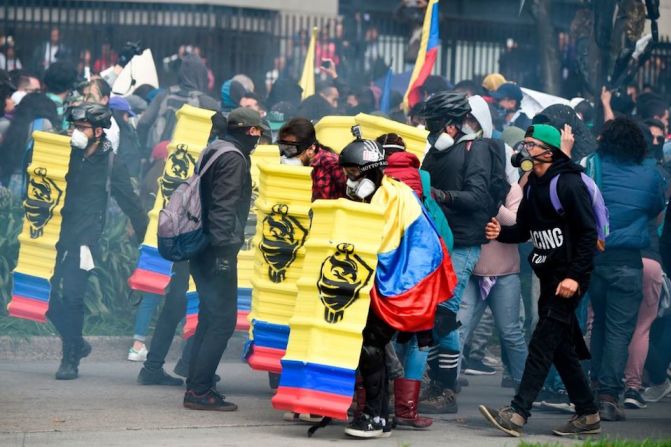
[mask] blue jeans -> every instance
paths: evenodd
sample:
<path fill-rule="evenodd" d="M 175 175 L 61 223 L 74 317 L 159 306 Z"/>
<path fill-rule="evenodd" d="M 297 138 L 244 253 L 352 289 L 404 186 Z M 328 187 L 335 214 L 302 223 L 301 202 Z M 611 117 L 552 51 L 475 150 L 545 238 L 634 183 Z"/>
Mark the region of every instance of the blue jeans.
<path fill-rule="evenodd" d="M 136 314 L 134 334 L 134 340 L 145 342 L 151 321 L 163 297 L 160 295 L 148 293 L 144 293 Z"/>
<path fill-rule="evenodd" d="M 433 338 L 437 345 L 432 347 L 428 357 L 428 362 L 431 368 L 430 370 L 431 378 L 445 388 L 455 389 L 458 372 L 460 352 L 459 332 L 457 322 L 457 316 L 464 291 L 474 268 L 479 258 L 481 249 L 479 245 L 472 247 L 463 247 L 455 248 L 451 254 L 452 265 L 456 275 L 458 283 L 453 293 L 453 297 L 446 302 L 440 304 L 437 312 Z"/>
<path fill-rule="evenodd" d="M 491 309 L 499 336 L 507 354 L 511 376 L 517 384 L 521 381 L 525 363 L 528 352 L 524 337 L 520 319 L 521 287 L 519 274 L 512 274 L 498 277 L 487 298 L 483 300 L 480 293 L 479 282 L 481 277 L 475 276 L 471 277 L 465 289 L 460 309 L 458 315 L 458 319 L 462 324 L 460 331 L 462 346 L 470 342 L 473 332 L 478 324 L 487 306 Z"/>
<path fill-rule="evenodd" d="M 416 336 L 413 336 L 407 343 L 403 344 L 395 342 L 395 346 L 396 352 L 399 359 L 403 365 L 404 371 L 404 379 L 422 381 L 426 368 L 429 350 L 420 351 L 419 349 Z"/>
<path fill-rule="evenodd" d="M 636 326 L 638 311 L 643 298 L 642 287 L 642 268 L 619 265 L 602 266 L 595 266 L 589 290 L 589 293 L 594 313 L 591 342 L 592 364 L 592 379 L 599 382 L 598 391 L 600 395 L 607 395 L 617 399 L 623 388 L 623 377 L 628 355 L 628 347 Z"/>
<path fill-rule="evenodd" d="M 457 285 L 453 293 L 453 297 L 447 301 L 439 305 L 453 312 L 458 313 L 464 291 L 475 266 L 478 262 L 481 250 L 481 246 L 474 246 L 472 247 L 464 247 L 454 248 L 451 254 L 451 259 L 454 271 L 457 277 Z"/>

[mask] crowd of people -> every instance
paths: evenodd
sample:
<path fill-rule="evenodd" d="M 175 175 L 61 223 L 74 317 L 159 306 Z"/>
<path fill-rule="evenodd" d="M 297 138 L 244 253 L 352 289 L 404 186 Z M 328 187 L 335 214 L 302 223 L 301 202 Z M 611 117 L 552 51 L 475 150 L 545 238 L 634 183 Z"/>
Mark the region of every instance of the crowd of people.
<path fill-rule="evenodd" d="M 434 298 L 430 329 L 404 334 L 374 305 L 367 324 L 349 434 L 358 437 L 387 436 L 395 424 L 421 428 L 431 426 L 430 415 L 458 412 L 458 394 L 468 392 L 468 375 L 493 375 L 502 370 L 501 386 L 515 390 L 512 403 L 499 409 L 483 405 L 480 411 L 494 426 L 512 436 L 519 436 L 533 409 L 574 412 L 568 424 L 554 430 L 555 435 L 599 434 L 602 421 L 625 421 L 624 407 L 635 411 L 670 395 L 671 329 L 669 282 L 664 272 L 671 272 L 671 219 L 667 218 L 671 153 L 668 103 L 653 89 L 603 90 L 597 105 L 584 98 L 550 106 L 532 117 L 522 111 L 523 92 L 518 84 L 497 73 L 453 85 L 441 76 L 429 76 L 420 88 L 422 101 L 405 111 L 402 92 L 392 92 L 388 111 L 380 112 L 381 91 L 375 87 L 352 89 L 339 75 L 334 55 L 325 48 L 315 94 L 303 99 L 299 83 L 283 73 L 281 59 L 266 78 L 269 94 L 261 96 L 249 76 L 237 73 L 213 92 L 213 78 L 203 59 L 191 50 L 171 62 L 179 74 L 177 85 L 161 88 L 140 84 L 130 96 L 113 95 L 114 79 L 139 49 L 130 44 L 117 53 L 110 50 L 83 72 L 67 60 L 56 29 L 47 44 L 34 52 L 44 72 L 23 70 L 19 62 L 0 74 L 0 183 L 18 198 L 24 198 L 35 130 L 71 135 L 72 145 L 60 241 L 48 316 L 63 340 L 63 356 L 56 379 L 77 379 L 80 361 L 92 351 L 83 334 L 85 284 L 96 261 L 96 245 L 103 231 L 111 197 L 131 221 L 133 241 L 142 242 L 180 106 L 188 104 L 215 112 L 201 180 L 204 226 L 210 239 L 207 248 L 190 261 L 176 262 L 166 297 L 145 295 L 138 309 L 134 338 L 127 360 L 143 362 L 138 384 L 183 386 L 183 380 L 167 373 L 162 366 L 176 330 L 185 314 L 189 272 L 194 278 L 200 298 L 199 325 L 173 372 L 186 378 L 185 408 L 233 412 L 238 407 L 217 391 L 217 366 L 236 325 L 237 263 L 252 198 L 250 155 L 258 143 L 277 144 L 283 164 L 312 167 L 313 200 L 346 198 L 366 203 L 380 199 L 376 192 L 394 187 L 411 192 L 426 208 L 442 244 L 449 249 L 450 287 Z M 326 116 L 362 113 L 381 115 L 429 131 L 423 161 L 407 151 L 402 136 L 390 132 L 370 141 L 356 138 L 339 154 L 317 140 L 314 124 Z M 162 300 L 162 307 L 150 346 L 146 344 L 150 323 Z"/>

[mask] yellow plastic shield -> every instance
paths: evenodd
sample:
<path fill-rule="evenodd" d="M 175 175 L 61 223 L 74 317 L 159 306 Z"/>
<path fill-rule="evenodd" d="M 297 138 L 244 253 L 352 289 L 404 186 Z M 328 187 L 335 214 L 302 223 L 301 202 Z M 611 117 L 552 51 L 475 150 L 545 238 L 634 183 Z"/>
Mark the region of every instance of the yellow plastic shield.
<path fill-rule="evenodd" d="M 56 247 L 60 234 L 62 220 L 61 213 L 65 200 L 66 186 L 65 176 L 67 172 L 71 153 L 69 137 L 43 132 L 34 132 L 34 143 L 32 161 L 27 170 L 28 177 L 27 196 L 24 202 L 25 215 L 23 229 L 19 237 L 20 246 L 17 266 L 13 274 L 13 284 L 12 299 L 8 306 L 9 315 L 41 322 L 46 321 L 50 289 L 49 281 L 53 275 L 57 256 Z"/>
<path fill-rule="evenodd" d="M 384 208 L 340 199 L 336 201 L 318 201 L 314 203 L 311 234 L 306 246 L 306 253 L 301 276 L 297 284 L 298 292 L 293 316 L 290 321 L 290 334 L 286 354 L 281 362 L 282 374 L 278 391 L 272 401 L 274 408 L 301 413 L 311 413 L 347 420 L 347 410 L 351 402 L 362 343 L 362 331 L 365 326 L 370 304 L 369 292 L 373 286 L 378 251 L 382 242 L 380 228 L 384 228 Z"/>
<path fill-rule="evenodd" d="M 254 251 L 254 275 L 252 279 L 252 306 L 249 318 L 251 322 L 250 338 L 254 341 L 248 359 L 250 366 L 255 369 L 277 372 L 281 370 L 280 361 L 285 351 L 289 330 L 289 320 L 293 314 L 296 295 L 296 284 L 301 272 L 305 250 L 304 245 L 307 240 L 310 229 L 310 214 L 312 183 L 310 174 L 311 168 L 271 164 L 262 162 L 258 164 L 260 174 L 259 179 L 259 196 L 256 201 L 257 215 L 257 230 L 253 241 Z"/>

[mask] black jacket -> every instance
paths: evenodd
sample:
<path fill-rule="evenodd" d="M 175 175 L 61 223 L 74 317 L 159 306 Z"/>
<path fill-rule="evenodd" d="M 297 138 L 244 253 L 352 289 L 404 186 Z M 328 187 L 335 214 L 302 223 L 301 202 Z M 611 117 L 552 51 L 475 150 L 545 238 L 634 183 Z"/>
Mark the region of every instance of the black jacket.
<path fill-rule="evenodd" d="M 490 180 L 492 168 L 491 154 L 488 141 L 482 140 L 462 141 L 443 151 L 431 148 L 423 160 L 422 169 L 428 171 L 431 175 L 431 187 L 444 191 L 449 196 L 447 202 L 440 204 L 454 235 L 454 246 L 459 247 L 478 246 L 487 242 L 484 233 L 484 227 L 492 216 L 492 199 L 490 193 Z"/>
<path fill-rule="evenodd" d="M 89 157 L 84 157 L 84 150 L 72 149 L 66 178 L 67 186 L 62 216 L 61 230 L 58 245 L 64 249 L 73 249 L 83 245 L 94 248 L 102 234 L 108 210 L 107 178 L 110 173 L 109 158 L 112 154 L 111 143 L 103 138 L 101 145 L 96 152 Z M 142 206 L 140 199 L 134 192 L 126 166 L 119 158 L 115 157 L 112 164 L 110 181 L 111 195 L 125 214 L 129 217 L 138 241 L 142 241 L 147 227 L 148 217 Z"/>
<path fill-rule="evenodd" d="M 228 136 L 223 139 L 233 144 L 243 153 L 244 157 L 236 152 L 227 152 L 221 155 L 201 178 L 201 191 L 203 219 L 203 226 L 209 238 L 209 244 L 218 256 L 227 256 L 237 253 L 244 242 L 244 231 L 251 205 L 252 189 L 252 183 L 250 171 L 250 156 L 234 138 Z M 205 165 L 216 148 L 222 144 L 222 140 L 216 140 L 206 148 L 206 152 L 202 159 L 201 166 Z"/>
<path fill-rule="evenodd" d="M 557 284 L 565 278 L 570 278 L 578 282 L 581 292 L 572 299 L 566 299 L 554 297 L 554 301 L 538 304 L 541 316 L 547 308 L 552 308 L 568 318 L 577 306 L 581 295 L 587 290 L 596 249 L 597 238 L 596 225 L 589 193 L 580 176 L 581 168 L 566 157 L 554 162 L 545 175 L 539 178 L 531 174 L 518 210 L 516 225 L 508 227 L 503 227 L 498 240 L 505 243 L 521 243 L 530 239 L 535 247 L 529 256 L 531 266 L 542 282 L 549 281 Z M 564 209 L 564 215 L 559 215 L 552 205 L 550 195 L 550 182 L 552 178 L 561 173 L 557 186 L 557 194 Z"/>
<path fill-rule="evenodd" d="M 664 270 L 667 275 L 671 275 L 671 208 L 667 204 L 667 209 L 665 215 L 665 219 L 662 234 L 659 240 L 659 244 L 660 252 L 662 260 L 662 265 Z"/>

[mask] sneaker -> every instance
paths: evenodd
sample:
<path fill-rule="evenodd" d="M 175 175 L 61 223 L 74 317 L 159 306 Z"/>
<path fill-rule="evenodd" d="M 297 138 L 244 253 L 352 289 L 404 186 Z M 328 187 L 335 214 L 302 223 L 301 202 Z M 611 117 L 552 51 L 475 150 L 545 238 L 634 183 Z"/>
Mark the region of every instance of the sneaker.
<path fill-rule="evenodd" d="M 458 413 L 458 407 L 455 393 L 450 389 L 442 389 L 438 386 L 434 384 L 426 400 L 420 402 L 418 406 L 418 412 L 425 414 L 439 414 Z"/>
<path fill-rule="evenodd" d="M 630 388 L 625 391 L 624 396 L 624 404 L 625 408 L 632 409 L 642 409 L 647 407 L 646 402 L 639 391 L 633 388 Z"/>
<path fill-rule="evenodd" d="M 368 415 L 364 413 L 362 415 L 352 420 L 345 429 L 345 433 L 350 436 L 360 438 L 376 438 L 383 437 L 383 424 L 376 422 Z"/>
<path fill-rule="evenodd" d="M 561 391 L 548 393 L 543 400 L 541 404 L 540 408 L 546 410 L 552 410 L 564 412 L 569 413 L 575 413 L 575 405 L 570 402 L 570 398 L 565 390 L 559 390 Z"/>
<path fill-rule="evenodd" d="M 482 358 L 482 363 L 487 366 L 495 368 L 503 366 L 501 360 L 500 360 L 496 357 L 492 355 L 485 355 L 483 359 Z"/>
<path fill-rule="evenodd" d="M 499 409 L 493 409 L 480 404 L 479 409 L 481 413 L 493 426 L 511 436 L 518 437 L 522 435 L 522 428 L 526 421 L 524 417 L 520 415 L 510 406 Z"/>
<path fill-rule="evenodd" d="M 163 368 L 156 370 L 151 370 L 145 367 L 143 367 L 139 373 L 137 379 L 137 383 L 141 385 L 155 385 L 178 386 L 183 386 L 183 380 L 179 378 L 173 377 L 166 373 Z"/>
<path fill-rule="evenodd" d="M 187 390 L 184 396 L 183 407 L 195 410 L 216 411 L 234 411 L 238 409 L 237 405 L 231 402 L 225 401 L 225 396 L 210 388 L 205 394 L 197 394 L 192 390 Z"/>
<path fill-rule="evenodd" d="M 469 361 L 464 371 L 464 374 L 469 375 L 492 375 L 496 374 L 496 369 L 486 365 L 480 360 L 475 361 Z"/>
<path fill-rule="evenodd" d="M 599 434 L 601 431 L 599 413 L 589 415 L 577 416 L 572 417 L 566 424 L 553 430 L 553 433 L 558 436 L 568 436 L 592 434 Z"/>
<path fill-rule="evenodd" d="M 622 407 L 620 407 L 616 400 L 611 397 L 600 396 L 599 411 L 600 419 L 606 421 L 622 421 L 626 420 L 625 412 Z"/>
<path fill-rule="evenodd" d="M 662 383 L 658 385 L 654 385 L 648 388 L 644 391 L 643 396 L 646 402 L 658 402 L 671 393 L 671 381 L 668 379 Z"/>
<path fill-rule="evenodd" d="M 142 362 L 146 361 L 148 351 L 145 345 L 143 344 L 141 349 L 139 351 L 132 347 L 129 349 L 127 358 L 129 361 L 138 362 Z"/>

